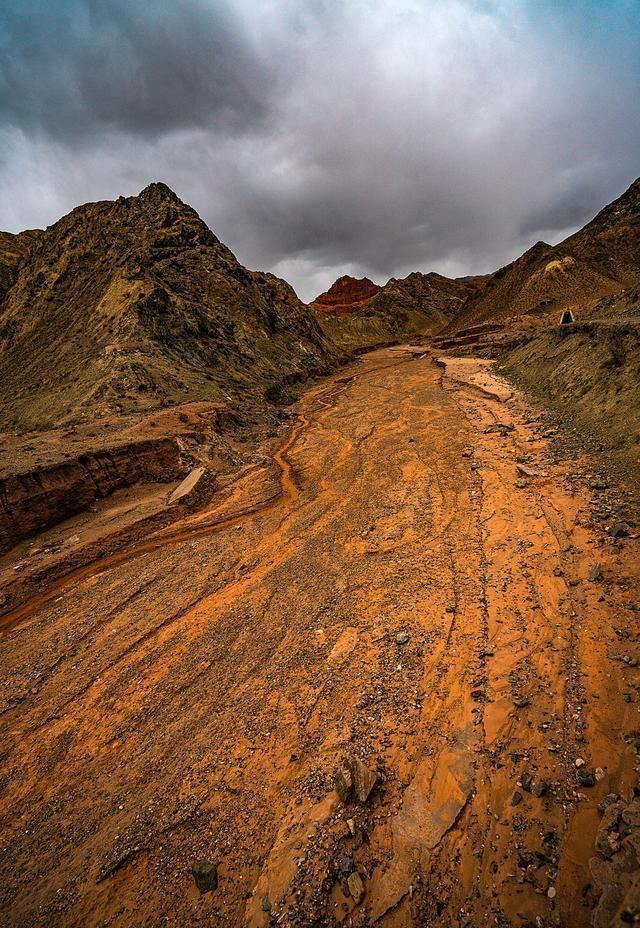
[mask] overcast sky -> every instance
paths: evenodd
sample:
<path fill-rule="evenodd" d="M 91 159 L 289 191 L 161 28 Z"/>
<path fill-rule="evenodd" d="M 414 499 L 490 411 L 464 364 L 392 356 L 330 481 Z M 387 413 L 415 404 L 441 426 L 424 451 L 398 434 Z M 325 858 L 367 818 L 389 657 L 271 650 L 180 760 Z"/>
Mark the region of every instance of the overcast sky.
<path fill-rule="evenodd" d="M 345 272 L 382 282 L 418 269 L 459 275 L 496 269 L 539 239 L 555 242 L 585 222 L 640 174 L 640 0 L 217 0 L 2 0 L 0 7 L 0 228 L 12 231 L 49 224 L 81 202 L 136 193 L 150 181 L 163 180 L 195 208 L 245 265 L 287 277 L 304 299 L 310 299 Z"/>

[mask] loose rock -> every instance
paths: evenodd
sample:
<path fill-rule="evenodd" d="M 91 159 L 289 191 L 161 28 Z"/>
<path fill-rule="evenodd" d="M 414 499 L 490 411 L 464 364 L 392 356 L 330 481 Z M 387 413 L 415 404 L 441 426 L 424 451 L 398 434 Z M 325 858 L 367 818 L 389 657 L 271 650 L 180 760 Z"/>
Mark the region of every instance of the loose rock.
<path fill-rule="evenodd" d="M 195 863 L 192 867 L 192 874 L 197 887 L 201 895 L 217 889 L 218 883 L 217 865 L 211 861 L 203 860 Z"/>
<path fill-rule="evenodd" d="M 356 871 L 347 878 L 347 884 L 350 894 L 353 899 L 355 904 L 358 905 L 364 896 L 365 892 L 364 885 L 360 876 Z"/>

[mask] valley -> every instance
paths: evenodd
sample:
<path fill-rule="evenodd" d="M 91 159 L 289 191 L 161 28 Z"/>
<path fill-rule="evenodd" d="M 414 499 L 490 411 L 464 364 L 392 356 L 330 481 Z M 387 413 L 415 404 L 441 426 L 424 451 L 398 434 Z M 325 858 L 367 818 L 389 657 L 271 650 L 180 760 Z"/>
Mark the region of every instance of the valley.
<path fill-rule="evenodd" d="M 636 535 L 614 530 L 634 501 L 592 456 L 566 453 L 538 407 L 481 359 L 446 355 L 414 343 L 371 352 L 305 390 L 277 438 L 264 439 L 263 454 L 234 472 L 199 506 L 68 573 L 4 611 L 0 644 L 2 675 L 1 907 L 8 926 L 153 924 L 409 926 L 608 925 L 634 879 L 619 843 L 638 816 L 630 797 L 637 780 L 639 670 L 635 624 L 640 600 Z M 344 790 L 345 763 L 352 770 L 359 796 Z M 195 883 L 210 879 L 202 895 Z M 11 551 L 0 566 L 11 569 Z"/>

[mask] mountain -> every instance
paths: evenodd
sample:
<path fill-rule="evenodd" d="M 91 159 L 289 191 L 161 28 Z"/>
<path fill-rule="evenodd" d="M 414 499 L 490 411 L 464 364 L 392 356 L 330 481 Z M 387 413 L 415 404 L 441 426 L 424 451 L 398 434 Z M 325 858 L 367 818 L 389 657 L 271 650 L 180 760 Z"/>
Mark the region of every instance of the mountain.
<path fill-rule="evenodd" d="M 580 230 L 556 246 L 539 242 L 517 259 L 489 276 L 482 290 L 469 298 L 453 327 L 466 327 L 490 320 L 499 320 L 517 316 L 556 316 L 561 308 L 572 308 L 578 317 L 590 314 L 598 300 L 616 293 L 640 279 L 640 177 L 619 198 L 599 212 L 597 216 Z"/>
<path fill-rule="evenodd" d="M 577 232 L 563 241 L 558 247 L 566 254 L 585 262 L 602 275 L 626 285 L 636 282 L 640 276 L 640 176 L 621 196 L 601 210 L 594 219 Z"/>
<path fill-rule="evenodd" d="M 14 234 L 0 231 L 0 302 L 15 280 L 17 275 L 19 265 L 41 232 L 37 230 L 29 230 L 18 234 Z"/>
<path fill-rule="evenodd" d="M 324 308 L 318 306 L 318 300 L 311 304 L 312 308 L 319 311 L 316 316 L 324 332 L 339 345 L 348 350 L 361 350 L 375 345 L 386 344 L 422 335 L 430 335 L 439 331 L 460 312 L 466 300 L 482 286 L 482 278 L 469 278 L 454 280 L 433 272 L 426 274 L 414 272 L 402 279 L 392 278 L 370 298 L 360 302 L 354 302 L 348 311 L 342 310 L 338 313 L 328 314 Z M 341 278 L 327 293 L 340 292 L 345 278 Z"/>
<path fill-rule="evenodd" d="M 81 205 L 43 232 L 29 236 L 30 248 L 13 260 L 25 243 L 20 236 L 2 239 L 6 290 L 0 309 L 0 428 L 40 429 L 105 416 L 145 411 L 193 400 L 220 401 L 250 412 L 267 405 L 266 395 L 282 384 L 327 370 L 343 359 L 339 351 L 325 338 L 314 318 L 288 284 L 273 275 L 246 270 L 197 215 L 164 184 L 154 183 L 137 196 Z"/>
<path fill-rule="evenodd" d="M 320 295 L 310 304 L 311 308 L 320 312 L 339 315 L 355 312 L 369 304 L 382 289 L 366 277 L 358 279 L 345 275 L 336 280 L 328 291 Z"/>

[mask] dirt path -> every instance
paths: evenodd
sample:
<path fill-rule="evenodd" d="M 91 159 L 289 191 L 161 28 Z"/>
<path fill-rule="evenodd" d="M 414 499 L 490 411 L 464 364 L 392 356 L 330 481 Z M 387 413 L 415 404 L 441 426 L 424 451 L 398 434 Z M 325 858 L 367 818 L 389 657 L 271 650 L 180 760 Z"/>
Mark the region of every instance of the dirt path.
<path fill-rule="evenodd" d="M 635 781 L 635 755 L 623 738 L 638 727 L 640 669 L 609 657 L 613 651 L 639 657 L 627 609 L 638 602 L 637 540 L 608 540 L 594 529 L 581 464 L 556 463 L 524 404 L 474 361 L 454 362 L 446 372 L 431 358 L 389 348 L 304 396 L 299 423 L 272 464 L 246 472 L 216 511 L 191 517 L 124 556 L 103 559 L 11 617 L 0 644 L 3 738 L 0 790 L 0 907 L 9 926 L 266 925 L 442 926 L 589 925 L 593 901 L 588 868 L 603 795 L 627 791 Z M 378 772 L 379 782 L 368 803 L 342 806 L 333 788 L 335 771 L 353 754 Z M 202 858 L 218 863 L 219 889 L 200 897 L 189 869 Z M 362 876 L 366 895 L 359 906 L 342 892 L 341 867 Z M 593 788 L 577 786 L 576 758 L 600 778 Z M 602 582 L 587 580 L 595 560 L 602 564 Z M 518 462 L 543 475 L 523 477 Z"/>

